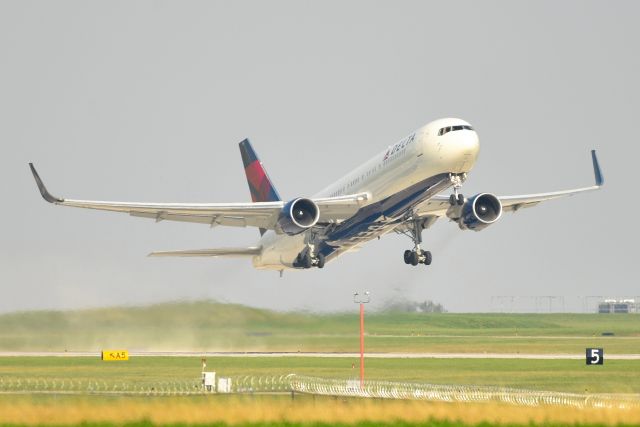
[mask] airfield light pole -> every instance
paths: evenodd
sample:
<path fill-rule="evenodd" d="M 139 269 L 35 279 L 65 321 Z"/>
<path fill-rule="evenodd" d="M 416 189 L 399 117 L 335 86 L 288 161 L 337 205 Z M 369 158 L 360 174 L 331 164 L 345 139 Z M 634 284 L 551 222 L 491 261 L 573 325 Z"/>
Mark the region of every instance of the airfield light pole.
<path fill-rule="evenodd" d="M 362 297 L 358 292 L 354 293 L 354 303 L 359 304 L 360 310 L 360 387 L 364 389 L 364 304 L 369 303 L 370 301 L 370 294 L 367 290 Z"/>

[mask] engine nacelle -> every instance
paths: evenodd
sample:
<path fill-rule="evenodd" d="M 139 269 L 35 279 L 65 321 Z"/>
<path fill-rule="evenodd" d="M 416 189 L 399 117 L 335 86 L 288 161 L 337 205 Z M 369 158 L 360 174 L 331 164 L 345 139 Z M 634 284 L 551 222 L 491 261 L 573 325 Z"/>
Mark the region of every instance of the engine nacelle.
<path fill-rule="evenodd" d="M 462 207 L 458 221 L 460 228 L 464 230 L 470 230 L 479 231 L 485 228 L 499 219 L 502 213 L 502 206 L 500 201 L 495 195 L 488 193 L 480 193 L 468 199 Z"/>
<path fill-rule="evenodd" d="M 292 200 L 285 204 L 279 216 L 277 223 L 277 231 L 290 235 L 296 235 L 313 226 L 317 223 L 320 214 L 318 206 L 312 200 L 305 198 L 298 198 Z"/>

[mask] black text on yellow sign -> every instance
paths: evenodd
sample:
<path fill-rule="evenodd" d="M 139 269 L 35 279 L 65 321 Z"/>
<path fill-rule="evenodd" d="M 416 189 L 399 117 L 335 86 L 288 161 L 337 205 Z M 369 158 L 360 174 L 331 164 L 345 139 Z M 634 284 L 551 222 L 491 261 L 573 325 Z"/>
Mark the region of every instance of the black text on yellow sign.
<path fill-rule="evenodd" d="M 129 360 L 129 355 L 127 350 L 103 350 L 101 354 L 101 359 L 105 361 L 124 361 Z"/>

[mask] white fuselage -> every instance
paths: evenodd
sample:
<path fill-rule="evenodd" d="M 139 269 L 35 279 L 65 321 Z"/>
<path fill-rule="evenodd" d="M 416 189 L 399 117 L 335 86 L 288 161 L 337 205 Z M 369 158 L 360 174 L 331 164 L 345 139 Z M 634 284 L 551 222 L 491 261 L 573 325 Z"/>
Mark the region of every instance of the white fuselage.
<path fill-rule="evenodd" d="M 469 126 L 468 122 L 458 119 L 441 119 L 428 124 L 372 158 L 351 172 L 318 193 L 313 197 L 331 197 L 367 192 L 369 196 L 363 209 L 368 205 L 379 203 L 410 188 L 418 187 L 430 178 L 448 174 L 460 174 L 469 172 L 475 164 L 479 149 L 479 141 L 476 131 L 467 129 L 450 131 L 443 135 L 439 135 L 441 129 L 451 126 Z M 261 254 L 253 257 L 253 264 L 256 268 L 281 270 L 291 268 L 295 257 L 306 247 L 307 232 L 292 236 L 268 231 L 260 239 Z M 367 231 L 339 241 L 329 242 L 337 249 L 327 258 L 330 260 L 350 250 L 355 250 L 364 243 L 390 231 L 398 224 L 393 219 L 382 215 Z M 439 184 L 438 193 L 449 187 L 451 183 L 447 180 L 447 184 Z"/>

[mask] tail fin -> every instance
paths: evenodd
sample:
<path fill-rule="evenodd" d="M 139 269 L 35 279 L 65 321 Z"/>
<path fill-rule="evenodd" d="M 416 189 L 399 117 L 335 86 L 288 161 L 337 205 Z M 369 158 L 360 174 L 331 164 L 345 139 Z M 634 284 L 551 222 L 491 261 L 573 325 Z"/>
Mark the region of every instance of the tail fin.
<path fill-rule="evenodd" d="M 281 199 L 266 172 L 261 162 L 258 158 L 248 139 L 246 139 L 239 143 L 240 150 L 249 187 L 253 202 L 276 201 L 280 201 Z"/>
<path fill-rule="evenodd" d="M 248 139 L 244 139 L 239 144 L 242 159 L 249 188 L 253 202 L 276 201 L 281 201 L 279 194 L 272 183 L 260 160 L 259 160 Z M 263 235 L 267 230 L 260 228 L 260 234 Z"/>

